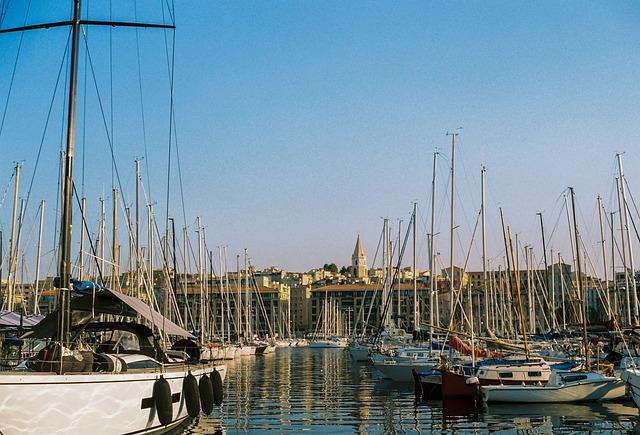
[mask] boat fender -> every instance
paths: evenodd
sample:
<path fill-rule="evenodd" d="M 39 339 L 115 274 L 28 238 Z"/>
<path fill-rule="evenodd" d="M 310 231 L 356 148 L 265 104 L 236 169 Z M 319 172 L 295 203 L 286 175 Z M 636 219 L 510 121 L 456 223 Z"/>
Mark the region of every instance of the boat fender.
<path fill-rule="evenodd" d="M 190 371 L 189 374 L 184 378 L 182 392 L 186 405 L 188 415 L 193 418 L 197 417 L 199 414 L 201 409 L 200 400 L 200 396 L 198 387 L 198 383 L 194 375 Z"/>
<path fill-rule="evenodd" d="M 162 376 L 155 381 L 153 388 L 153 398 L 157 416 L 160 422 L 164 426 L 169 425 L 173 419 L 173 407 L 171 389 L 167 380 Z"/>
<path fill-rule="evenodd" d="M 467 377 L 466 381 L 465 381 L 467 385 L 474 385 L 479 384 L 479 380 L 476 376 L 472 376 L 468 378 Z"/>
<path fill-rule="evenodd" d="M 219 372 L 215 368 L 211 375 L 211 379 L 213 388 L 213 401 L 216 406 L 220 406 L 223 402 L 223 385 L 222 378 Z"/>
<path fill-rule="evenodd" d="M 199 382 L 199 387 L 200 399 L 202 407 L 202 410 L 205 415 L 209 415 L 212 413 L 214 404 L 213 395 L 213 386 L 210 378 L 205 374 L 203 374 Z"/>

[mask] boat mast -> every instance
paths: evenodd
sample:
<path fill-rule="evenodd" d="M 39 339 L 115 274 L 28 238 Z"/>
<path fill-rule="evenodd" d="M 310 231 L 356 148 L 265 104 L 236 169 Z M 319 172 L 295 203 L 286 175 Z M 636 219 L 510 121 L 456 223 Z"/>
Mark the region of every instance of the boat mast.
<path fill-rule="evenodd" d="M 547 286 L 541 290 L 548 295 L 550 294 L 549 275 L 549 267 L 547 257 L 547 252 L 542 212 L 538 212 L 537 214 L 539 217 L 540 222 L 542 243 L 543 256 L 545 271 L 544 273 L 545 281 L 544 285 Z M 555 308 L 553 299 L 552 297 L 551 302 L 552 315 L 555 313 L 554 308 Z M 553 262 L 553 255 L 552 260 Z"/>
<path fill-rule="evenodd" d="M 435 269 L 435 250 L 434 246 L 435 236 L 434 232 L 435 218 L 435 204 L 436 182 L 436 160 L 439 152 L 435 151 L 433 157 L 433 169 L 432 180 L 431 203 L 431 214 L 430 233 L 429 237 L 430 241 L 429 247 L 430 249 L 429 270 L 430 284 L 430 324 L 433 325 L 439 326 L 439 315 L 438 296 L 435 288 L 436 280 L 434 275 Z M 431 339 L 433 334 L 433 326 L 430 329 L 430 333 Z M 435 324 L 434 321 L 434 307 L 435 309 Z"/>
<path fill-rule="evenodd" d="M 620 191 L 621 187 L 620 179 L 616 177 L 618 207 L 620 225 L 622 252 L 622 264 L 624 272 L 627 319 L 627 325 L 632 325 L 630 294 L 629 283 L 629 271 L 627 267 L 626 256 L 625 229 L 624 216 L 627 213 L 623 213 L 623 202 Z"/>
<path fill-rule="evenodd" d="M 135 239 L 134 243 L 135 247 L 135 274 L 136 290 L 133 294 L 140 299 L 141 279 L 141 263 L 140 259 L 141 255 L 140 242 L 140 209 L 139 194 L 141 177 L 140 174 L 140 160 L 136 158 L 135 163 L 136 177 L 135 200 Z"/>
<path fill-rule="evenodd" d="M 634 324 L 638 324 L 640 316 L 638 310 L 638 298 L 637 294 L 635 273 L 634 266 L 633 250 L 630 233 L 629 224 L 629 213 L 627 205 L 626 192 L 625 186 L 626 182 L 624 175 L 622 164 L 622 156 L 619 152 L 617 155 L 619 174 L 620 191 L 622 196 L 622 212 L 624 216 L 624 231 L 625 229 L 629 253 L 629 265 L 631 276 L 631 293 L 633 300 L 633 320 Z"/>
<path fill-rule="evenodd" d="M 483 276 L 484 298 L 484 315 L 485 329 L 488 333 L 490 329 L 489 314 L 489 296 L 487 286 L 487 261 L 486 226 L 486 185 L 485 187 L 486 179 L 486 169 L 483 165 L 481 168 L 481 202 L 482 224 L 482 258 Z"/>
<path fill-rule="evenodd" d="M 7 310 L 11 312 L 14 310 L 14 293 L 15 273 L 18 250 L 16 240 L 17 210 L 21 165 L 16 162 L 15 171 L 15 180 L 13 200 L 12 210 L 11 233 L 9 242 L 8 265 L 8 287 Z"/>
<path fill-rule="evenodd" d="M 450 264 L 449 275 L 450 317 L 453 322 L 454 304 L 454 270 L 455 248 L 454 234 L 455 224 L 455 143 L 458 132 L 447 132 L 446 135 L 452 137 L 451 152 L 451 190 L 450 213 L 450 257 L 449 266 Z M 448 326 L 452 329 L 452 324 Z"/>
<path fill-rule="evenodd" d="M 118 252 L 117 229 L 117 210 L 118 190 L 114 188 L 112 190 L 113 195 L 113 199 L 112 222 L 112 269 L 111 288 L 115 290 L 119 288 L 118 281 L 118 267 L 119 263 L 118 258 Z"/>
<path fill-rule="evenodd" d="M 73 175 L 73 169 L 77 81 L 80 28 L 81 0 L 74 0 L 74 7 L 72 24 L 70 68 L 69 75 L 69 88 L 67 122 L 65 162 L 64 169 L 60 242 L 59 264 L 60 290 L 58 305 L 59 310 L 58 325 L 58 341 L 63 345 L 68 345 L 71 337 L 71 310 L 70 306 L 71 286 L 71 251 L 72 217 Z"/>
<path fill-rule="evenodd" d="M 45 201 L 41 199 L 40 208 L 40 218 L 38 238 L 36 260 L 35 279 L 34 302 L 34 307 L 33 314 L 39 314 L 39 306 L 38 302 L 39 298 L 39 279 L 40 273 L 41 255 L 42 241 L 44 221 L 44 217 Z"/>
<path fill-rule="evenodd" d="M 615 269 L 615 245 L 614 222 L 614 216 L 615 212 L 613 210 L 610 214 L 610 219 L 611 245 L 611 275 L 613 282 L 613 288 L 614 304 L 613 315 L 616 316 L 616 321 L 620 321 L 617 319 L 619 306 L 618 301 L 618 290 L 616 274 Z"/>
<path fill-rule="evenodd" d="M 414 317 L 414 331 L 418 331 L 420 327 L 419 320 L 418 300 L 417 293 L 417 269 L 416 265 L 417 261 L 416 248 L 416 238 L 417 240 L 416 229 L 417 203 L 414 201 L 413 208 L 412 224 L 413 236 L 413 295 Z"/>
<path fill-rule="evenodd" d="M 84 268 L 85 270 L 84 262 L 85 240 L 85 233 L 84 229 L 86 225 L 86 198 L 82 196 L 81 203 L 81 217 L 80 240 L 79 268 L 78 278 L 81 282 L 84 278 Z"/>
<path fill-rule="evenodd" d="M 205 308 L 204 285 L 203 261 L 202 254 L 203 250 L 202 243 L 202 230 L 200 218 L 201 217 L 197 216 L 196 220 L 198 243 L 198 256 L 197 260 L 199 286 L 200 304 L 199 311 L 200 323 L 200 332 L 201 342 L 204 342 L 206 339 L 205 322 Z M 185 251 L 185 257 L 186 255 L 186 249 Z"/>
<path fill-rule="evenodd" d="M 582 312 L 583 334 L 583 342 L 585 357 L 585 364 L 588 371 L 590 368 L 590 362 L 588 348 L 589 350 L 587 331 L 587 310 L 586 289 L 584 289 L 582 285 L 581 268 L 579 244 L 580 237 L 576 218 L 575 201 L 575 193 L 573 187 L 569 187 L 571 197 L 572 209 L 576 254 L 577 277 L 576 281 L 578 294 L 582 297 Z"/>
<path fill-rule="evenodd" d="M 606 298 L 606 310 L 610 319 L 612 318 L 612 313 L 610 301 L 610 295 L 608 283 L 608 271 L 606 255 L 605 237 L 604 228 L 605 211 L 603 206 L 601 197 L 599 196 L 597 197 L 599 216 L 599 220 L 601 240 L 601 245 L 603 264 L 604 280 L 605 284 Z"/>

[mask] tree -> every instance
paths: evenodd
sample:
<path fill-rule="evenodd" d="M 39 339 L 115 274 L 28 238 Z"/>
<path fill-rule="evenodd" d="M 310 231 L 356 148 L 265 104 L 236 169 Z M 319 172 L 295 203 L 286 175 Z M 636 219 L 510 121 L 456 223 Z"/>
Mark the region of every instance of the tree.
<path fill-rule="evenodd" d="M 333 272 L 331 273 L 336 273 L 338 272 L 338 268 L 336 264 L 334 263 L 330 263 L 332 264 L 324 264 L 323 269 L 326 271 Z"/>

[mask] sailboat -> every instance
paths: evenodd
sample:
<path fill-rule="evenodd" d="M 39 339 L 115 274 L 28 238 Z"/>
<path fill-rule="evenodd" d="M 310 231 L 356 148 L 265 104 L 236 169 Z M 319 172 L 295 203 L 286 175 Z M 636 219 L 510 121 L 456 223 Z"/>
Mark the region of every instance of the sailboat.
<path fill-rule="evenodd" d="M 226 372 L 225 365 L 201 364 L 193 336 L 139 299 L 92 283 L 74 282 L 71 275 L 71 247 L 74 146 L 79 43 L 82 26 L 95 25 L 112 26 L 116 25 L 162 28 L 174 28 L 170 25 L 83 20 L 81 16 L 81 0 L 73 0 L 72 20 L 0 30 L 5 33 L 65 26 L 71 27 L 71 53 L 69 65 L 69 86 L 66 137 L 66 152 L 63 165 L 62 202 L 58 289 L 58 309 L 45 318 L 32 332 L 32 336 L 52 338 L 50 345 L 20 369 L 0 373 L 0 433 L 6 435 L 28 433 L 82 433 L 103 434 L 126 433 L 163 433 L 174 428 L 190 416 L 195 417 L 202 411 L 208 414 L 222 401 L 222 385 Z M 136 322 L 96 322 L 101 314 L 146 318 L 151 327 Z M 168 357 L 165 347 L 168 335 L 182 337 L 171 353 L 183 353 L 183 358 Z M 91 338 L 95 340 L 95 349 L 84 345 Z"/>

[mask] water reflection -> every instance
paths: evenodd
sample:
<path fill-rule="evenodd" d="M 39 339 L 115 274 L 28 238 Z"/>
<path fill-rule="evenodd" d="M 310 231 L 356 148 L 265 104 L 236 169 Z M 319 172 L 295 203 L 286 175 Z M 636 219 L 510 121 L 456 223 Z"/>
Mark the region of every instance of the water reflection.
<path fill-rule="evenodd" d="M 631 403 L 612 403 L 589 405 L 494 405 L 470 409 L 466 404 L 434 402 L 416 405 L 414 401 L 413 385 L 398 383 L 382 379 L 372 366 L 351 362 L 347 353 L 339 349 L 281 348 L 274 354 L 244 358 L 230 362 L 225 387 L 225 403 L 211 415 L 194 420 L 183 432 L 193 434 L 223 434 L 276 432 L 281 433 L 382 434 L 452 432 L 525 432 L 590 431 L 613 433 L 633 430 L 638 423 L 638 413 Z"/>

